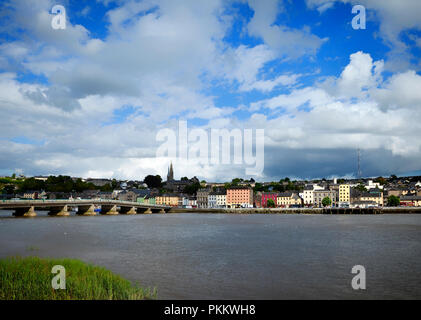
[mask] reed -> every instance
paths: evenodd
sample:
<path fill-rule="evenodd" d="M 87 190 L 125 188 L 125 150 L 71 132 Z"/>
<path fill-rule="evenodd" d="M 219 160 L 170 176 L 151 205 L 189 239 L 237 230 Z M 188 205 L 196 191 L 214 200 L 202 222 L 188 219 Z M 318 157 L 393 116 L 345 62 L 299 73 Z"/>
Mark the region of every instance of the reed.
<path fill-rule="evenodd" d="M 0 300 L 131 300 L 154 299 L 157 297 L 156 289 L 144 289 L 137 285 L 133 285 L 127 280 L 102 267 L 94 266 L 75 259 L 46 259 L 35 257 L 13 257 L 0 260 Z M 53 265 L 61 265 L 65 268 L 66 274 L 66 289 L 53 289 L 51 281 L 55 275 L 51 273 Z"/>

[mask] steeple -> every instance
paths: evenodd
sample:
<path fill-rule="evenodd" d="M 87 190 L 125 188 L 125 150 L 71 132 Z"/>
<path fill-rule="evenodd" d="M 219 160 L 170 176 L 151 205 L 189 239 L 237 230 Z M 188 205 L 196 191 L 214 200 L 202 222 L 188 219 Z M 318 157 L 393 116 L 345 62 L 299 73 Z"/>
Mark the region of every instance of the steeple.
<path fill-rule="evenodd" d="M 167 177 L 167 181 L 173 181 L 174 179 L 174 175 L 172 162 L 171 162 L 168 172 Z"/>

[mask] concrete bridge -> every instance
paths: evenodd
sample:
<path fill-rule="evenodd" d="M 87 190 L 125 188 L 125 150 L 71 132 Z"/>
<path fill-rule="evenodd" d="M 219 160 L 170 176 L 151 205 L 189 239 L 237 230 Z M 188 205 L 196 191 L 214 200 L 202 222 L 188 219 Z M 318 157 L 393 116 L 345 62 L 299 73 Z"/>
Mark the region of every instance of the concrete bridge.
<path fill-rule="evenodd" d="M 72 208 L 77 208 L 77 214 L 91 216 L 96 215 L 95 206 L 100 207 L 100 214 L 110 215 L 125 214 L 135 214 L 140 213 L 144 214 L 153 213 L 166 213 L 172 208 L 168 206 L 141 203 L 115 200 L 72 200 L 6 200 L 0 201 L 0 210 L 14 210 L 13 216 L 24 217 L 32 217 L 36 216 L 36 210 L 48 210 L 50 216 L 69 216 Z"/>

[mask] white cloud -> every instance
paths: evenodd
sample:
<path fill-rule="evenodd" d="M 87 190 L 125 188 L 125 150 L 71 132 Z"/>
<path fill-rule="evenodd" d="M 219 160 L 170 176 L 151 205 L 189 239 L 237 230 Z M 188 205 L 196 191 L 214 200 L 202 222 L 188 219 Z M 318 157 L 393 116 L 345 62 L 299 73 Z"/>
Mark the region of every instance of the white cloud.
<path fill-rule="evenodd" d="M 254 15 L 248 25 L 248 31 L 250 35 L 262 38 L 266 44 L 280 56 L 284 58 L 295 58 L 309 54 L 315 54 L 326 39 L 322 39 L 310 32 L 308 28 L 298 29 L 290 28 L 284 25 L 275 25 L 274 23 L 278 14 L 281 9 L 279 1 L 275 0 L 260 1 L 258 0 L 249 0 L 248 2 L 250 7 L 254 10 Z"/>

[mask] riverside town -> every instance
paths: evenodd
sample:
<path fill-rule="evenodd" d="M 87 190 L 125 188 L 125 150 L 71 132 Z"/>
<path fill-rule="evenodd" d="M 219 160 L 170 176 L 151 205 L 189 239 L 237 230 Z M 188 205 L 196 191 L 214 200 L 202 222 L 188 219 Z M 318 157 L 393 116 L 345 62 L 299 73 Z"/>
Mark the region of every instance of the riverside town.
<path fill-rule="evenodd" d="M 3 208 L 9 208 L 5 204 L 20 200 L 71 200 L 114 200 L 167 207 L 169 212 L 197 211 L 208 212 L 241 212 L 289 212 L 281 209 L 312 209 L 330 208 L 347 209 L 400 209 L 421 208 L 421 176 L 403 177 L 398 176 L 353 179 L 333 178 L 334 179 L 292 180 L 287 177 L 278 181 L 257 182 L 252 178 L 248 180 L 238 178 L 222 183 L 217 183 L 186 177 L 175 179 L 175 169 L 171 163 L 164 181 L 160 175 L 150 175 L 138 180 L 125 180 L 71 177 L 67 176 L 40 176 L 28 177 L 15 175 L 0 178 Z M 100 209 L 101 205 L 96 205 L 94 211 L 101 213 L 111 213 Z M 330 212 L 344 213 L 359 212 L 349 210 L 329 211 Z M 23 211 L 17 210 L 15 214 L 19 215 Z M 37 215 L 33 211 L 32 216 Z"/>

